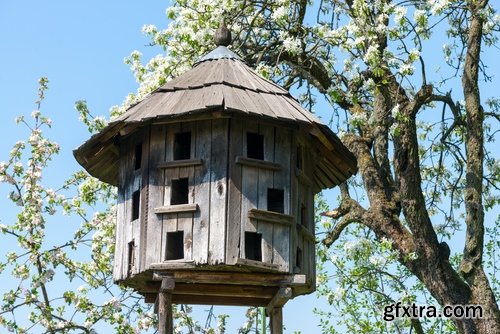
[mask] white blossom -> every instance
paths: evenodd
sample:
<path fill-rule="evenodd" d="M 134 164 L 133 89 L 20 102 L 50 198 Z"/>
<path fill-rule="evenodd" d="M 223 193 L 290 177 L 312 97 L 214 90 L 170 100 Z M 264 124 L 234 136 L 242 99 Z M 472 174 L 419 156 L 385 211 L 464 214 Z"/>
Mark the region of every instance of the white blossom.
<path fill-rule="evenodd" d="M 354 125 L 360 125 L 364 124 L 368 121 L 368 117 L 366 113 L 364 112 L 356 112 L 358 113 L 353 113 L 351 119 L 350 118 L 350 123 Z"/>
<path fill-rule="evenodd" d="M 121 314 L 117 312 L 113 314 L 113 319 L 117 321 L 119 321 L 121 317 Z"/>
<path fill-rule="evenodd" d="M 344 291 L 346 290 L 340 287 L 337 287 L 335 291 L 335 297 L 339 299 L 344 297 L 346 291 Z"/>
<path fill-rule="evenodd" d="M 88 329 L 90 329 L 92 327 L 93 323 L 92 321 L 88 320 L 86 320 L 84 324 L 84 327 Z"/>
<path fill-rule="evenodd" d="M 345 243 L 343 247 L 345 253 L 350 254 L 354 253 L 357 251 L 361 250 L 363 246 L 367 241 L 368 240 L 362 239 L 356 239 L 358 240 L 349 241 L 345 242 Z"/>
<path fill-rule="evenodd" d="M 146 34 L 150 34 L 158 32 L 157 31 L 157 27 L 155 25 L 147 24 L 149 25 L 144 25 L 142 28 L 142 32 Z"/>
<path fill-rule="evenodd" d="M 278 21 L 286 18 L 288 14 L 287 15 L 287 11 L 286 7 L 282 6 L 281 6 L 276 9 L 275 9 L 271 15 L 271 17 L 274 21 Z"/>
<path fill-rule="evenodd" d="M 393 118 L 397 119 L 399 115 L 400 111 L 400 107 L 399 104 L 396 104 L 391 110 L 391 114 Z"/>
<path fill-rule="evenodd" d="M 3 161 L 1 162 L 0 163 L 0 174 L 4 174 L 6 171 L 7 167 L 7 163 Z"/>
<path fill-rule="evenodd" d="M 282 31 L 280 31 L 279 36 L 280 36 L 280 40 L 282 40 L 284 49 L 291 53 L 296 54 L 300 52 L 301 48 L 301 44 L 300 40 L 296 38 L 289 35 L 288 32 Z"/>
<path fill-rule="evenodd" d="M 83 293 L 87 292 L 88 290 L 87 284 L 86 286 L 85 284 L 80 286 L 77 289 L 78 292 Z"/>
<path fill-rule="evenodd" d="M 433 15 L 437 15 L 441 14 L 444 9 L 449 6 L 450 1 L 448 0 L 429 0 L 430 8 L 430 10 Z"/>
<path fill-rule="evenodd" d="M 375 255 L 371 255 L 369 259 L 369 262 L 375 266 L 381 266 L 385 264 L 385 259 L 383 257 Z"/>
<path fill-rule="evenodd" d="M 407 12 L 407 8 L 402 6 L 396 6 L 394 10 L 395 16 L 395 20 L 396 24 L 402 25 L 406 16 Z"/>
<path fill-rule="evenodd" d="M 380 52 L 379 54 L 378 46 L 377 44 L 374 44 L 370 45 L 365 54 L 363 58 L 364 62 L 370 65 L 377 65 L 379 62 Z"/>
<path fill-rule="evenodd" d="M 415 67 L 410 63 L 403 63 L 400 67 L 398 72 L 402 75 L 410 75 L 414 73 Z"/>
<path fill-rule="evenodd" d="M 409 252 L 408 259 L 413 261 L 418 259 L 418 254 L 415 252 L 411 252 L 410 254 Z"/>
<path fill-rule="evenodd" d="M 120 308 L 121 306 L 121 302 L 115 297 L 113 297 L 107 301 L 106 304 L 106 305 L 110 305 L 116 310 Z"/>
<path fill-rule="evenodd" d="M 414 61 L 418 59 L 420 56 L 420 51 L 417 49 L 412 49 L 409 54 L 409 59 L 410 61 Z"/>
<path fill-rule="evenodd" d="M 425 14 L 426 16 L 426 12 L 425 11 L 420 9 L 416 9 L 414 12 L 413 17 L 414 21 L 418 24 L 425 21 L 426 19 Z"/>
<path fill-rule="evenodd" d="M 330 256 L 330 260 L 332 263 L 336 263 L 338 260 L 338 256 L 334 254 Z"/>

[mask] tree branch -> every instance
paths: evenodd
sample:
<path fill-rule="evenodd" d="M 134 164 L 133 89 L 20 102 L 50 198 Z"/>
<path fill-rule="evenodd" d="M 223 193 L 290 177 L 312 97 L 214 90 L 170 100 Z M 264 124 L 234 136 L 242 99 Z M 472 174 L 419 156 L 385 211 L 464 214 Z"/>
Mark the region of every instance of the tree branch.
<path fill-rule="evenodd" d="M 481 105 L 478 83 L 479 63 L 483 30 L 483 20 L 479 14 L 481 4 L 476 2 L 475 6 L 471 5 L 471 20 L 468 32 L 467 48 L 462 79 L 462 83 L 465 101 L 467 133 L 466 150 L 467 159 L 466 170 L 465 203 L 467 231 L 463 259 L 460 268 L 465 277 L 469 277 L 469 283 L 472 283 L 476 269 L 482 268 L 482 262 L 484 242 L 484 211 L 482 203 L 482 196 L 483 190 L 482 181 L 484 174 L 483 166 L 484 154 L 483 148 L 484 140 L 483 124 L 484 120 L 484 111 Z"/>

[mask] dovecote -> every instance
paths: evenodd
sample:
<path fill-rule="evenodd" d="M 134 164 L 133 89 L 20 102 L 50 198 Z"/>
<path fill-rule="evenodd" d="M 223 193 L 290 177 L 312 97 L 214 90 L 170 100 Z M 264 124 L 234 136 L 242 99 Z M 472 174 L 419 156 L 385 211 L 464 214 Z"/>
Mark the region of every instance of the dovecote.
<path fill-rule="evenodd" d="M 199 60 L 192 69 L 151 93 L 74 151 L 75 158 L 94 177 L 118 187 L 116 241 L 113 276 L 116 282 L 133 288 L 151 302 L 156 301 L 158 294 L 174 303 L 267 306 L 272 315 L 286 300 L 315 290 L 315 252 L 314 195 L 322 189 L 338 185 L 356 172 L 356 160 L 334 133 L 315 116 L 307 111 L 283 88 L 261 77 L 223 44 Z"/>

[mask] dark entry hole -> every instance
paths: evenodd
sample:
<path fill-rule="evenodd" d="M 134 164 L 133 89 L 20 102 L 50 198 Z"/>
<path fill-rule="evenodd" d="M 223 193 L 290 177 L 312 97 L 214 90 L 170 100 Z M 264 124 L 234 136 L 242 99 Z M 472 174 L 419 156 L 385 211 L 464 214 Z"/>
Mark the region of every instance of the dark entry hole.
<path fill-rule="evenodd" d="M 137 170 L 141 168 L 142 160 L 142 143 L 140 143 L 136 145 L 135 150 L 135 157 L 134 155 L 135 160 L 135 164 L 134 169 Z"/>
<path fill-rule="evenodd" d="M 177 231 L 175 232 L 167 232 L 167 241 L 166 260 L 175 260 L 182 259 L 184 258 L 183 235 L 183 231 Z"/>
<path fill-rule="evenodd" d="M 181 132 L 183 133 L 179 133 L 175 134 L 174 140 L 173 159 L 176 160 L 181 160 L 190 159 L 191 155 L 191 132 Z"/>
<path fill-rule="evenodd" d="M 246 259 L 248 259 L 258 261 L 262 261 L 262 252 L 261 248 L 262 240 L 262 234 L 257 233 L 253 232 L 245 232 L 245 255 Z"/>
<path fill-rule="evenodd" d="M 135 263 L 135 241 L 130 241 L 128 244 L 128 262 L 127 272 L 128 276 L 130 276 L 134 267 Z"/>
<path fill-rule="evenodd" d="M 264 136 L 256 133 L 252 133 L 248 132 L 247 135 L 247 157 L 255 159 L 264 160 Z"/>
<path fill-rule="evenodd" d="M 297 246 L 296 253 L 296 267 L 298 267 L 300 269 L 302 266 L 302 256 L 303 258 L 302 250 L 298 247 Z"/>
<path fill-rule="evenodd" d="M 178 179 L 172 180 L 171 191 L 171 205 L 184 204 L 188 204 L 188 200 L 189 188 L 188 178 L 180 178 L 182 179 Z"/>
<path fill-rule="evenodd" d="M 139 218 L 140 199 L 140 191 L 138 190 L 132 193 L 132 221 L 133 221 Z"/>
<path fill-rule="evenodd" d="M 300 222 L 303 226 L 307 227 L 306 212 L 306 208 L 302 203 L 300 210 Z"/>
<path fill-rule="evenodd" d="M 301 146 L 297 146 L 297 149 L 296 166 L 298 170 L 302 170 L 303 168 L 303 157 L 302 148 Z"/>
<path fill-rule="evenodd" d="M 280 213 L 284 213 L 284 190 L 282 189 L 278 189 L 268 188 L 267 197 L 267 210 Z"/>

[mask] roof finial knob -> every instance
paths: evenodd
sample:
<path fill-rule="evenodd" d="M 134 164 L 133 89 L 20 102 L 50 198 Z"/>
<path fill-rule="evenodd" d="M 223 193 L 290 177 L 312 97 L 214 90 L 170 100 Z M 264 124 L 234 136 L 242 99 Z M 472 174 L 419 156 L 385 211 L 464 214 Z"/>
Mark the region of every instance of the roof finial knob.
<path fill-rule="evenodd" d="M 225 22 L 225 21 L 222 17 L 221 22 L 219 28 L 215 31 L 214 38 L 215 44 L 218 46 L 226 46 L 230 45 L 232 40 L 231 38 L 231 34 L 230 30 L 226 27 Z"/>

